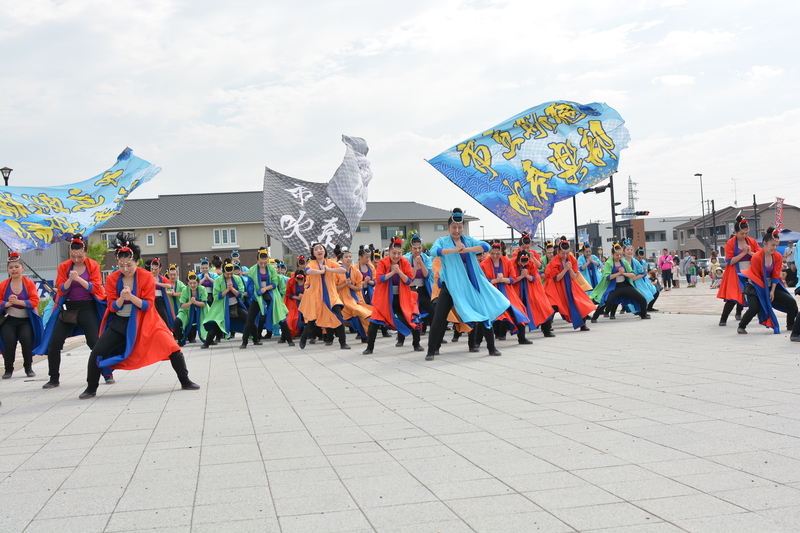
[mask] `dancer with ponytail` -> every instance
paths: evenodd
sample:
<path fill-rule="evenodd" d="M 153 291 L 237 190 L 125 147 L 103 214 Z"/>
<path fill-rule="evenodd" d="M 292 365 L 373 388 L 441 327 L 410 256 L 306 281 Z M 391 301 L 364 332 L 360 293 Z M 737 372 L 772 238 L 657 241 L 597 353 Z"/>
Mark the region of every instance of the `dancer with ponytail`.
<path fill-rule="evenodd" d="M 735 320 L 741 320 L 743 307 L 747 305 L 746 299 L 743 295 L 744 281 L 739 274 L 749 269 L 753 255 L 761 249 L 754 238 L 749 237 L 749 223 L 742 215 L 738 215 L 734 224 L 734 234 L 725 245 L 725 257 L 727 265 L 716 297 L 725 300 L 719 326 L 726 326 L 727 320 L 732 310 L 736 307 Z"/>
<path fill-rule="evenodd" d="M 108 276 L 106 281 L 107 309 L 101 325 L 102 334 L 92 350 L 87 366 L 87 387 L 78 399 L 87 399 L 95 397 L 102 368 L 131 370 L 169 359 L 183 389 L 198 390 L 200 386 L 190 380 L 184 357 L 172 334 L 154 308 L 155 285 L 152 274 L 137 267 L 140 251 L 130 238 L 123 243 L 117 243 L 116 256 L 119 269 Z"/>
<path fill-rule="evenodd" d="M 449 313 L 454 307 L 460 319 L 466 323 L 474 323 L 476 328 L 482 327 L 490 355 L 497 356 L 502 354 L 496 349 L 492 321 L 506 311 L 510 305 L 509 300 L 493 287 L 482 273 L 475 254 L 488 252 L 489 244 L 463 234 L 464 226 L 464 212 L 459 208 L 453 208 L 447 223 L 449 232 L 448 236 L 437 239 L 430 251 L 431 255 L 441 259 L 440 273 L 442 284 L 428 338 L 428 347 L 426 360 L 433 360 L 440 348 L 446 328 Z"/>
<path fill-rule="evenodd" d="M 299 348 L 304 349 L 309 338 L 315 338 L 317 328 L 328 328 L 334 330 L 339 340 L 341 349 L 346 350 L 351 348 L 346 342 L 346 337 L 342 313 L 343 305 L 339 298 L 336 286 L 336 274 L 345 274 L 345 269 L 335 261 L 327 258 L 327 251 L 322 243 L 313 243 L 311 250 L 313 259 L 309 261 L 305 270 L 306 278 L 306 288 L 298 310 L 303 314 L 305 324 L 300 339 Z"/>
<path fill-rule="evenodd" d="M 529 321 L 529 332 L 540 327 L 544 337 L 556 337 L 552 330 L 552 321 L 554 314 L 553 308 L 546 294 L 539 275 L 539 269 L 542 263 L 536 250 L 520 248 L 515 255 L 514 269 L 513 274 L 516 280 L 514 285 Z"/>
<path fill-rule="evenodd" d="M 179 345 L 184 346 L 187 342 L 194 343 L 197 336 L 204 344 L 207 334 L 204 326 L 208 309 L 208 296 L 204 287 L 200 285 L 197 275 L 194 271 L 190 271 L 187 277 L 187 283 L 181 292 L 179 300 L 179 311 L 174 324 L 173 332 Z"/>
<path fill-rule="evenodd" d="M 574 329 L 579 329 L 583 331 L 590 331 L 585 322 L 595 309 L 595 305 L 578 283 L 578 266 L 577 261 L 571 252 L 570 244 L 566 237 L 562 236 L 557 242 L 558 252 L 548 263 L 545 272 L 545 292 L 556 311 L 561 314 L 564 319 L 572 323 Z"/>
<path fill-rule="evenodd" d="M 405 339 L 408 335 L 412 335 L 412 343 L 414 351 L 423 351 L 420 342 L 420 335 L 419 312 L 417 296 L 410 288 L 413 277 L 411 264 L 403 255 L 402 251 L 403 243 L 399 237 L 392 237 L 390 242 L 389 255 L 379 261 L 376 270 L 376 279 L 377 283 L 373 297 L 373 306 L 370 322 L 367 341 L 367 347 L 363 354 L 368 355 L 373 353 L 374 345 L 378 330 L 382 326 L 390 327 L 398 331 L 396 347 L 403 347 Z"/>
<path fill-rule="evenodd" d="M 516 282 L 515 270 L 513 264 L 505 255 L 505 245 L 502 240 L 496 239 L 491 241 L 489 253 L 480 264 L 482 270 L 488 281 L 508 299 L 510 303 L 509 307 L 495 319 L 493 325 L 496 338 L 500 340 L 505 340 L 507 330 L 513 335 L 517 335 L 518 344 L 531 344 L 532 342 L 525 337 L 525 326 L 530 322 L 519 298 L 519 294 L 513 286 Z"/>
<path fill-rule="evenodd" d="M 623 258 L 624 248 L 618 243 L 614 243 L 612 250 L 612 257 L 608 259 L 604 265 L 599 284 L 594 289 L 591 294 L 591 299 L 599 304 L 591 320 L 594 324 L 604 311 L 614 311 L 618 305 L 629 306 L 633 312 L 639 315 L 642 320 L 651 318 L 647 312 L 647 299 L 633 286 L 633 280 L 636 276 L 628 262 Z"/>
<path fill-rule="evenodd" d="M 337 275 L 337 288 L 340 299 L 344 307 L 342 313 L 343 317 L 358 333 L 363 343 L 367 343 L 367 332 L 369 328 L 372 306 L 365 304 L 362 294 L 363 278 L 357 266 L 353 265 L 352 254 L 349 250 L 343 250 L 341 254 L 341 261 L 346 273 Z"/>
<path fill-rule="evenodd" d="M 3 355 L 5 371 L 1 379 L 10 379 L 13 374 L 17 344 L 21 344 L 23 360 L 23 365 L 26 377 L 35 377 L 36 375 L 32 368 L 33 348 L 41 343 L 43 335 L 43 322 L 38 313 L 39 298 L 37 288 L 33 281 L 23 275 L 24 265 L 18 253 L 9 251 L 7 264 L 8 278 L 0 283 L 0 314 L 6 317 L 0 326 L 0 349 Z"/>
<path fill-rule="evenodd" d="M 94 348 L 99 337 L 100 321 L 106 310 L 106 296 L 100 267 L 97 262 L 86 256 L 87 245 L 81 234 L 74 234 L 69 245 L 70 258 L 59 265 L 56 278 L 56 289 L 55 304 L 49 319 L 40 345 L 34 349 L 34 353 L 39 354 L 46 353 L 48 357 L 49 381 L 41 388 L 50 389 L 60 386 L 60 373 L 61 351 L 66 338 L 83 334 L 90 349 Z M 106 383 L 110 384 L 114 382 L 110 369 L 105 375 Z M 123 233 L 117 233 L 117 242 L 126 237 Z"/>
<path fill-rule="evenodd" d="M 794 342 L 800 341 L 800 325 L 797 320 L 798 307 L 795 299 L 786 288 L 780 276 L 783 263 L 783 257 L 777 250 L 780 239 L 780 232 L 769 226 L 762 238 L 763 248 L 753 255 L 750 262 L 749 268 L 738 274 L 745 285 L 743 290 L 747 297 L 748 307 L 738 325 L 737 334 L 747 334 L 746 327 L 754 317 L 758 316 L 759 323 L 772 330 L 776 334 L 780 334 L 780 326 L 774 311 L 778 310 L 786 313 L 786 320 L 787 330 L 791 331 L 790 340 Z"/>

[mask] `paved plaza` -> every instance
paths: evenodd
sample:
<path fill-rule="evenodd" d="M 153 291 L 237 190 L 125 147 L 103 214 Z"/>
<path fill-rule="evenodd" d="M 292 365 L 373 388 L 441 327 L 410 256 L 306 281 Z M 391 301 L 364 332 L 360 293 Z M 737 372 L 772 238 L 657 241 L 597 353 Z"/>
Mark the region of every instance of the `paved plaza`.
<path fill-rule="evenodd" d="M 116 385 L 101 385 L 96 399 L 77 400 L 85 385 L 87 347 L 74 345 L 63 358 L 61 387 L 45 392 L 47 361 L 36 362 L 37 379 L 26 379 L 21 371 L 0 384 L 0 532 L 206 532 L 555 532 L 798 532 L 800 522 L 800 346 L 753 323 L 747 336 L 737 335 L 733 318 L 725 329 L 717 325 L 721 305 L 707 285 L 663 293 L 652 320 L 625 315 L 591 325 L 591 332 L 574 332 L 558 319 L 554 340 L 531 334 L 532 346 L 499 341 L 502 358 L 468 353 L 465 340 L 445 345 L 435 361 L 379 337 L 374 355 L 362 356 L 362 346 L 351 339 L 352 351 L 313 344 L 304 351 L 271 341 L 239 351 L 239 338 L 202 351 L 196 343 L 185 350 L 191 378 L 203 387 L 200 391 L 182 391 L 168 362 L 130 372 L 118 371 Z"/>

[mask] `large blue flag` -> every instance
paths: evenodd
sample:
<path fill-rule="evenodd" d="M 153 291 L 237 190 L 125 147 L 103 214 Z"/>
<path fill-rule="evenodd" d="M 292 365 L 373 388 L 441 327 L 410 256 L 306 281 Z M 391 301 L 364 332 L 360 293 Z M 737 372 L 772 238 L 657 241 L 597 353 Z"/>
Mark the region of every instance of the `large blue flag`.
<path fill-rule="evenodd" d="M 557 101 L 542 104 L 527 110 L 482 133 L 461 142 L 430 160 L 430 164 L 516 230 L 534 234 L 539 223 L 551 213 L 555 202 L 567 199 L 607 178 L 617 170 L 620 151 L 627 146 L 630 136 L 622 118 L 615 110 L 603 103 L 584 105 L 573 102 Z"/>
<path fill-rule="evenodd" d="M 72 184 L 47 187 L 7 187 L 0 190 L 0 237 L 12 251 L 23 252 L 35 249 L 46 249 L 52 244 L 69 238 L 77 232 L 86 237 L 120 211 L 126 197 L 140 185 L 148 181 L 162 169 L 133 155 L 131 148 L 126 148 L 118 157 L 116 163 L 108 170 L 88 180 Z"/>

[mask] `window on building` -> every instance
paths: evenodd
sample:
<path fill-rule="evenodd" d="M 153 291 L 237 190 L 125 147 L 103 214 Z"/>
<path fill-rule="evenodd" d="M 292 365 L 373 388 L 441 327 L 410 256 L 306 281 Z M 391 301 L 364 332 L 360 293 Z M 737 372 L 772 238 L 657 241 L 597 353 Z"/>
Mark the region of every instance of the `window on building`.
<path fill-rule="evenodd" d="M 660 235 L 660 241 L 665 241 L 667 240 L 666 236 L 666 232 L 661 232 Z"/>
<path fill-rule="evenodd" d="M 406 226 L 381 226 L 381 240 L 387 240 L 396 235 L 401 237 L 405 237 L 406 231 Z"/>
<path fill-rule="evenodd" d="M 684 245 L 685 244 L 684 231 L 682 230 L 680 230 L 680 245 Z"/>
<path fill-rule="evenodd" d="M 176 229 L 170 229 L 169 232 L 169 247 L 172 248 L 177 248 L 178 246 L 178 230 Z"/>
<path fill-rule="evenodd" d="M 154 235 L 152 234 L 146 234 L 146 246 L 154 246 Z"/>
<path fill-rule="evenodd" d="M 370 231 L 370 226 L 366 225 L 359 225 L 356 230 L 356 233 L 369 233 Z"/>
<path fill-rule="evenodd" d="M 237 243 L 236 228 L 215 228 L 213 231 L 213 247 L 224 247 L 239 244 Z"/>
<path fill-rule="evenodd" d="M 445 224 L 434 224 L 434 231 L 446 231 L 447 229 L 447 225 Z"/>
<path fill-rule="evenodd" d="M 673 230 L 673 235 L 672 240 L 677 240 L 678 238 L 678 234 L 677 230 Z"/>
<path fill-rule="evenodd" d="M 104 233 L 100 235 L 101 242 L 105 244 L 108 250 L 114 250 L 114 244 L 116 237 L 116 233 Z"/>
<path fill-rule="evenodd" d="M 651 233 L 647 233 L 646 232 L 645 237 L 646 242 L 652 242 L 653 240 L 653 234 Z"/>

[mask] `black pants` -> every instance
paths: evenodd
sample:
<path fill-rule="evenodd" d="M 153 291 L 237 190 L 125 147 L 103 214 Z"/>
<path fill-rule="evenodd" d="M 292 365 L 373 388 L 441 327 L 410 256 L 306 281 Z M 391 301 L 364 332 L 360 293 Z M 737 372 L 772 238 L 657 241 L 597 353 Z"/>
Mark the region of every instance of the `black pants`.
<path fill-rule="evenodd" d="M 247 314 L 243 335 L 243 344 L 248 343 L 248 338 L 252 335 L 254 342 L 259 342 L 261 337 L 261 329 L 260 324 L 256 324 L 260 311 L 260 307 L 258 302 L 254 300 L 250 303 Z"/>
<path fill-rule="evenodd" d="M 433 318 L 433 309 L 431 303 L 430 295 L 425 286 L 418 287 L 416 286 L 411 286 L 411 288 L 418 296 L 418 306 L 420 314 L 425 313 L 426 317 L 421 320 L 422 329 L 426 330 Z"/>
<path fill-rule="evenodd" d="M 776 290 L 772 304 L 786 309 L 786 320 L 787 330 L 792 330 L 792 336 L 800 334 L 800 327 L 797 326 L 797 319 L 798 307 L 794 298 L 789 294 L 785 292 Z M 757 296 L 748 294 L 748 307 L 739 324 L 739 328 L 746 328 L 753 318 L 757 316 L 761 309 L 761 305 Z M 797 332 L 793 331 L 797 328 Z"/>
<path fill-rule="evenodd" d="M 450 295 L 445 282 L 441 282 L 441 291 L 440 291 L 435 308 L 433 319 L 430 324 L 430 328 L 428 334 L 428 348 L 427 352 L 430 356 L 440 349 L 447 325 L 447 318 L 453 306 L 452 296 Z"/>
<path fill-rule="evenodd" d="M 216 322 L 212 321 L 207 324 L 211 324 L 206 327 L 206 339 L 205 344 L 207 345 L 216 339 L 216 340 L 220 340 L 225 334 Z M 238 322 L 244 326 L 245 324 L 245 318 L 241 317 L 242 310 L 237 304 L 229 306 L 229 317 L 233 314 L 231 310 L 236 307 L 236 318 L 230 318 L 230 320 Z"/>
<path fill-rule="evenodd" d="M 413 342 L 415 347 L 420 343 L 420 331 L 414 328 L 406 319 L 403 313 L 403 308 L 402 308 L 399 295 L 393 295 L 392 304 L 392 310 L 396 320 L 407 327 L 412 333 Z M 405 336 L 398 332 L 397 337 L 397 342 L 402 342 L 405 340 Z M 423 289 L 420 293 L 425 293 Z"/>
<path fill-rule="evenodd" d="M 672 271 L 670 270 L 662 270 L 662 278 L 665 290 L 666 289 L 671 288 L 673 285 L 673 278 Z"/>
<path fill-rule="evenodd" d="M 476 323 L 473 328 L 469 333 L 468 338 L 468 347 L 472 349 L 479 346 L 485 337 L 488 350 L 491 352 L 495 350 L 495 339 L 494 332 L 492 327 L 487 328 L 484 324 L 480 323 L 481 324 Z"/>
<path fill-rule="evenodd" d="M 175 339 L 180 345 L 184 340 L 184 335 L 186 335 L 186 340 L 193 343 L 196 338 L 198 329 L 197 330 L 197 325 L 193 324 L 189 325 L 189 329 L 184 333 L 183 325 L 182 320 L 178 317 L 176 317 L 174 323 L 173 331 L 173 335 Z"/>
<path fill-rule="evenodd" d="M 655 302 L 656 302 L 660 294 L 660 291 L 657 291 L 652 299 L 647 306 L 647 310 L 649 311 L 653 310 Z"/>
<path fill-rule="evenodd" d="M 743 306 L 737 302 L 733 300 L 729 300 L 725 302 L 720 320 L 722 322 L 726 322 L 735 305 L 736 309 L 736 315 L 742 316 L 741 315 L 743 311 Z"/>
<path fill-rule="evenodd" d="M 498 320 L 493 323 L 493 329 L 496 337 L 504 341 L 507 334 L 510 330 L 510 324 L 504 320 Z M 518 328 L 517 336 L 518 342 L 524 342 L 526 339 L 526 333 L 525 329 L 527 326 L 523 324 L 520 324 L 514 321 L 514 325 Z M 510 306 L 507 311 L 510 316 L 514 317 L 514 311 Z"/>
<path fill-rule="evenodd" d="M 33 349 L 33 329 L 29 318 L 20 318 L 9 316 L 5 321 L 0 328 L 0 334 L 3 340 L 3 355 L 6 372 L 11 372 L 14 368 L 15 355 L 18 342 L 22 345 L 24 368 L 29 371 L 32 365 Z"/>
<path fill-rule="evenodd" d="M 639 316 L 645 316 L 647 308 L 647 302 L 643 295 L 631 285 L 625 282 L 618 282 L 614 290 L 609 293 L 606 299 L 606 304 L 597 308 L 593 316 L 593 320 L 597 318 L 605 311 L 609 311 L 615 309 L 617 305 L 617 300 L 621 298 L 626 298 L 637 303 L 640 309 Z"/>
<path fill-rule="evenodd" d="M 169 326 L 168 321 L 168 314 L 166 305 L 163 297 L 157 296 L 154 301 L 156 309 L 159 315 L 167 326 Z"/>
<path fill-rule="evenodd" d="M 342 323 L 332 331 L 336 334 L 342 347 L 346 345 L 346 337 L 344 324 L 344 320 L 342 316 L 343 305 L 334 305 L 331 310 Z M 303 328 L 301 336 L 301 341 L 304 345 L 309 337 L 314 337 L 317 333 L 316 321 L 308 321 Z"/>
<path fill-rule="evenodd" d="M 93 350 L 99 338 L 99 324 L 94 300 L 87 301 L 66 301 L 67 310 L 78 310 L 77 325 L 83 330 L 87 345 Z M 50 380 L 58 383 L 60 376 L 61 352 L 64 342 L 76 326 L 72 324 L 67 324 L 56 319 L 47 352 Z"/>
<path fill-rule="evenodd" d="M 115 349 L 125 344 L 127 336 L 127 328 L 130 317 L 122 317 L 116 316 L 111 322 L 93 348 L 87 366 L 87 390 L 92 391 L 96 391 L 98 387 L 100 377 L 102 372 L 100 367 L 97 364 L 97 359 L 107 356 Z M 170 354 L 170 361 L 181 383 L 184 384 L 189 382 L 188 373 L 183 353 L 179 350 Z"/>

